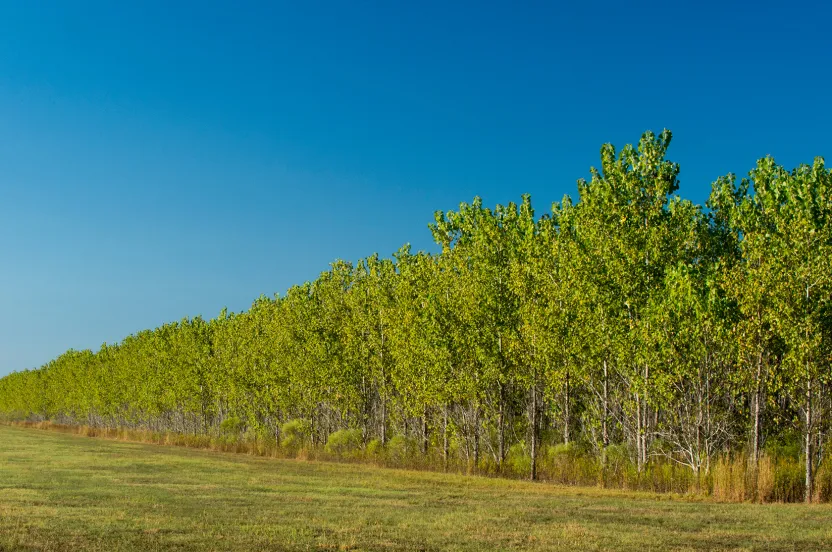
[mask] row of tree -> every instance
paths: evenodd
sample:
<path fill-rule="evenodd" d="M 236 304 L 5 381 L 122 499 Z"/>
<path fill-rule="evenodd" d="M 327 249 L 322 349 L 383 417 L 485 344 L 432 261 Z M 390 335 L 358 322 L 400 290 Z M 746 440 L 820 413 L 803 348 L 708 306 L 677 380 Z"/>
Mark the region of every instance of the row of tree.
<path fill-rule="evenodd" d="M 766 157 L 741 182 L 729 175 L 715 181 L 706 209 L 677 197 L 679 166 L 664 159 L 672 135 L 666 131 L 658 136 L 646 132 L 637 148 L 601 148 L 601 168 L 578 183 L 578 200 L 565 197 L 550 213 L 536 218 L 529 197 L 489 210 L 477 199 L 454 212 L 438 213 L 431 227 L 440 254 L 414 253 L 406 246 L 388 260 L 373 256 L 354 264 L 337 261 L 315 281 L 291 288 L 284 296 L 257 299 L 248 311 L 207 320 L 198 317 L 140 332 L 97 352 L 71 350 L 37 370 L 13 373 L 0 380 L 0 411 L 14 417 L 204 433 L 231 427 L 281 439 L 280 428 L 288 420 L 305 419 L 313 444 L 344 428 L 360 430 L 364 444 L 377 439 L 382 447 L 396 434 L 417 441 L 423 453 L 462 457 L 476 466 L 485 458 L 500 468 L 510 446 L 522 445 L 531 459 L 530 477 L 535 478 L 541 444 L 580 442 L 604 462 L 610 445 L 626 447 L 639 473 L 660 457 L 689 466 L 696 475 L 709 472 L 714 456 L 732 451 L 756 462 L 767 440 L 800 434 L 807 501 L 828 440 L 832 357 L 832 179 L 821 158 L 788 172 Z"/>

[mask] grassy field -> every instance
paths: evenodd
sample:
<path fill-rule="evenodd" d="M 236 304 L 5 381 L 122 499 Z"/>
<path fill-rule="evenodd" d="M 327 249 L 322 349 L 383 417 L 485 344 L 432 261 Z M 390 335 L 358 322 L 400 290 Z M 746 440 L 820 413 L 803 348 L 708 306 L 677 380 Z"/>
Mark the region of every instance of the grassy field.
<path fill-rule="evenodd" d="M 723 504 L 658 495 L 559 487 L 515 481 L 383 469 L 370 466 L 267 459 L 245 455 L 123 442 L 0 425 L 0 550 L 593 550 L 832 550 L 832 506 Z"/>

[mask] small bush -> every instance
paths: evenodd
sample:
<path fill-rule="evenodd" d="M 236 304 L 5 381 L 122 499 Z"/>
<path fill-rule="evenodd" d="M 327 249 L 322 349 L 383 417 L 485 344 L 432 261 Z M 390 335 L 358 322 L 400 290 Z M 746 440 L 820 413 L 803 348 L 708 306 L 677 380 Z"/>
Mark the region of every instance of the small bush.
<path fill-rule="evenodd" d="M 631 460 L 631 452 L 627 446 L 622 444 L 610 445 L 602 452 L 606 462 L 602 464 L 602 468 L 599 473 L 599 476 L 602 486 L 607 487 L 611 486 L 618 487 L 623 487 L 628 479 L 634 478 L 635 469 Z"/>
<path fill-rule="evenodd" d="M 401 435 L 396 435 L 387 443 L 387 455 L 389 460 L 395 464 L 404 465 L 415 457 L 418 447 L 414 441 Z"/>
<path fill-rule="evenodd" d="M 356 429 L 343 429 L 335 432 L 330 435 L 325 446 L 325 451 L 340 458 L 346 456 L 352 455 L 360 449 L 362 440 L 362 434 L 360 430 Z"/>
<path fill-rule="evenodd" d="M 785 431 L 779 435 L 771 439 L 766 443 L 764 452 L 776 462 L 787 459 L 795 461 L 799 461 L 802 454 L 802 437 L 800 433 L 792 429 Z"/>
<path fill-rule="evenodd" d="M 525 442 L 520 442 L 511 446 L 507 452 L 505 464 L 509 471 L 516 476 L 528 476 L 531 470 L 531 457 L 526 449 Z"/>
<path fill-rule="evenodd" d="M 281 440 L 280 444 L 283 448 L 291 453 L 296 453 L 307 444 L 311 430 L 311 424 L 306 420 L 296 419 L 286 422 L 281 428 Z"/>
<path fill-rule="evenodd" d="M 367 444 L 366 449 L 366 453 L 368 457 L 375 458 L 383 455 L 384 451 L 383 445 L 379 439 L 373 439 Z"/>
<path fill-rule="evenodd" d="M 239 418 L 235 416 L 231 416 L 223 420 L 220 425 L 220 429 L 221 433 L 226 434 L 238 434 L 242 432 L 245 427 L 245 423 Z"/>
<path fill-rule="evenodd" d="M 589 452 L 582 447 L 574 443 L 570 443 L 544 447 L 540 461 L 541 469 L 552 480 L 560 483 L 573 485 L 582 484 L 593 484 L 599 479 L 598 462 Z"/>

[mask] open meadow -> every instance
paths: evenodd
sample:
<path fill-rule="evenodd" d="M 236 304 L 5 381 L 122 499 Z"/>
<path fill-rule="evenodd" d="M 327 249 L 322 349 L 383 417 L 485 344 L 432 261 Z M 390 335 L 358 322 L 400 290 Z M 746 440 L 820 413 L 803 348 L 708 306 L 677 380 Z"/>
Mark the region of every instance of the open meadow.
<path fill-rule="evenodd" d="M 116 441 L 18 427 L 0 426 L 0 550 L 515 550 L 828 550 L 832 545 L 832 507 L 825 505 L 783 504 L 725 504 L 676 496 L 564 487 L 538 483 L 378 468 L 362 465 L 268 459 L 245 455 Z"/>

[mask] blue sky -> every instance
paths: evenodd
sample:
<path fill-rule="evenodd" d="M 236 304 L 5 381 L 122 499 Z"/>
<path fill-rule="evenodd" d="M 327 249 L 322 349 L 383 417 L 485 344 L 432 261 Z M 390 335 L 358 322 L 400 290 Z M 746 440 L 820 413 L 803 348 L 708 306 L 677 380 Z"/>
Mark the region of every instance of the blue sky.
<path fill-rule="evenodd" d="M 787 167 L 832 152 L 830 8 L 821 2 L 504 3 L 472 2 L 274 2 L 252 3 L 172 2 L 33 2 L 0 2 L 0 373 L 38 366 L 69 348 L 91 348 L 186 315 L 215 316 L 223 306 L 242 311 L 260 294 L 272 294 L 314 277 L 336 258 L 354 260 L 375 252 L 388 256 L 406 241 L 418 249 L 432 246 L 427 226 L 435 210 L 451 209 L 479 194 L 489 204 L 515 200 L 530 192 L 539 213 L 569 192 L 597 161 L 600 144 L 636 142 L 643 130 L 671 128 L 675 136 L 669 157 L 682 165 L 680 194 L 702 203 L 715 177 L 730 172 L 745 174 L 759 157 L 770 154 Z"/>

